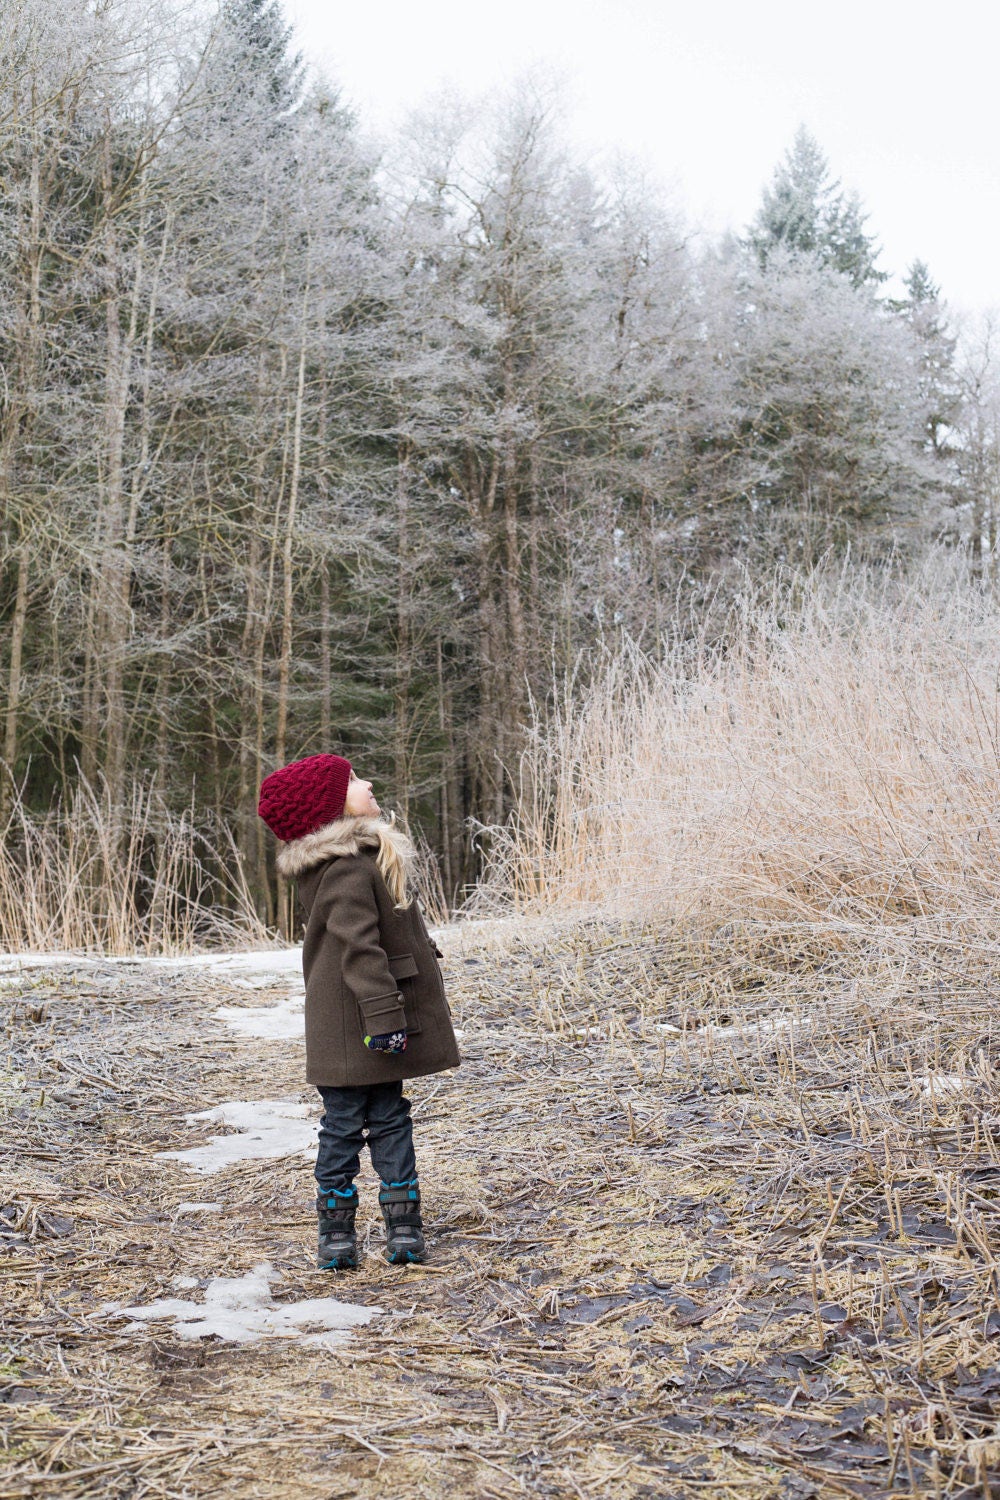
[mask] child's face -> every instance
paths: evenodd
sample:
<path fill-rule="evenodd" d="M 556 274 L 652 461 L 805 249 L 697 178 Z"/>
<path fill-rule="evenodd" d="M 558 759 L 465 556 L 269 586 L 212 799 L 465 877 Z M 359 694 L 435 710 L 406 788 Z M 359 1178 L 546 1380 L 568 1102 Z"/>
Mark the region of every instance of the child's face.
<path fill-rule="evenodd" d="M 345 814 L 352 816 L 367 816 L 379 814 L 381 810 L 372 790 L 372 782 L 359 779 L 352 770 L 345 803 Z"/>

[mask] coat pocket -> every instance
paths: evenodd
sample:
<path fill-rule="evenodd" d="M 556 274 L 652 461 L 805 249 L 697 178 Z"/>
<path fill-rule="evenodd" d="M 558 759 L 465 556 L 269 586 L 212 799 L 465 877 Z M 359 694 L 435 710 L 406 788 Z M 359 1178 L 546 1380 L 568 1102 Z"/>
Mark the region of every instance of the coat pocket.
<path fill-rule="evenodd" d="M 411 953 L 402 953 L 397 955 L 388 955 L 388 963 L 391 974 L 399 984 L 405 1007 L 407 1033 L 415 1035 L 422 1030 L 416 1002 L 416 986 L 405 981 L 419 979 L 419 966 Z"/>
<path fill-rule="evenodd" d="M 388 956 L 388 965 L 393 978 L 397 980 L 418 977 L 419 969 L 415 960 L 409 952 L 394 956 Z"/>
<path fill-rule="evenodd" d="M 406 1028 L 406 1018 L 402 1002 L 398 994 L 358 1000 L 358 1008 L 363 1035 L 386 1035 Z"/>

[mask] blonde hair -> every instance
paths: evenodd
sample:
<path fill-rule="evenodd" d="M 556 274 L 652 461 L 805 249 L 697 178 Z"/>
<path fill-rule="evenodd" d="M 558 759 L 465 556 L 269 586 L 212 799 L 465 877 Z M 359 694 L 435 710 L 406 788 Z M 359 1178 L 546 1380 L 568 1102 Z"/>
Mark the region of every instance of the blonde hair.
<path fill-rule="evenodd" d="M 406 910 L 412 903 L 412 898 L 408 893 L 408 880 L 415 853 L 414 847 L 408 836 L 395 826 L 395 814 L 391 813 L 389 822 L 377 821 L 376 828 L 379 840 L 379 850 L 376 860 L 377 866 L 394 901 L 395 909 Z"/>

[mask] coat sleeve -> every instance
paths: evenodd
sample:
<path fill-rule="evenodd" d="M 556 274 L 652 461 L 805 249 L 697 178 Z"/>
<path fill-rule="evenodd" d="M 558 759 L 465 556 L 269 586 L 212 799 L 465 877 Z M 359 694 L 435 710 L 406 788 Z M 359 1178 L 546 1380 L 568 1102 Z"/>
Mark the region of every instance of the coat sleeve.
<path fill-rule="evenodd" d="M 344 856 L 333 861 L 323 880 L 323 896 L 329 904 L 325 923 L 327 931 L 337 939 L 342 957 L 343 984 L 347 997 L 353 997 L 359 1007 L 366 1032 L 373 1036 L 405 1029 L 403 1002 L 389 967 L 388 957 L 381 944 L 372 866 L 368 860 L 354 856 Z"/>

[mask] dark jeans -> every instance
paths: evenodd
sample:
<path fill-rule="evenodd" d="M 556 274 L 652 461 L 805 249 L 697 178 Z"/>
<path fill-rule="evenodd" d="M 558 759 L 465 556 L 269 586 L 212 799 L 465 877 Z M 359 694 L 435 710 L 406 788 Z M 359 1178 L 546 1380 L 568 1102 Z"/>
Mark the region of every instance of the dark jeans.
<path fill-rule="evenodd" d="M 319 1130 L 319 1145 L 315 1173 L 320 1192 L 343 1191 L 350 1187 L 360 1168 L 360 1151 L 366 1139 L 374 1168 L 385 1183 L 410 1182 L 417 1178 L 409 1100 L 402 1095 L 402 1082 L 397 1080 L 363 1087 L 318 1087 L 326 1109 Z"/>

